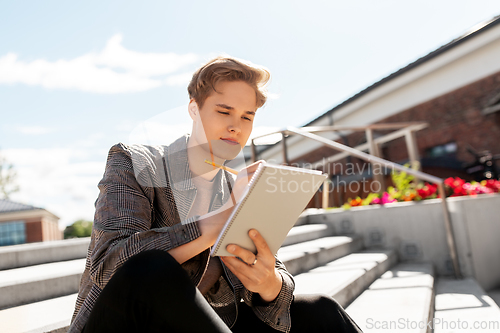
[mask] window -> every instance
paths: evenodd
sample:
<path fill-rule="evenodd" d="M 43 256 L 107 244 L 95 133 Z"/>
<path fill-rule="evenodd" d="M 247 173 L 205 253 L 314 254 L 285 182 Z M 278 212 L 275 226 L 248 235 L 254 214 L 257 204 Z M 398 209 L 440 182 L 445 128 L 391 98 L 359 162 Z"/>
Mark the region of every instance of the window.
<path fill-rule="evenodd" d="M 450 142 L 445 144 L 439 145 L 426 149 L 424 154 L 421 160 L 421 166 L 424 168 L 433 168 L 448 169 L 450 174 L 454 173 L 458 170 L 463 171 L 463 162 L 457 159 L 457 142 Z"/>
<path fill-rule="evenodd" d="M 0 246 L 22 244 L 26 242 L 25 225 L 24 221 L 10 221 L 8 222 L 0 222 Z"/>
<path fill-rule="evenodd" d="M 446 144 L 435 146 L 426 150 L 425 153 L 425 157 L 431 158 L 435 158 L 443 156 L 448 156 L 453 155 L 456 153 L 457 149 L 457 145 L 455 142 L 451 142 Z"/>

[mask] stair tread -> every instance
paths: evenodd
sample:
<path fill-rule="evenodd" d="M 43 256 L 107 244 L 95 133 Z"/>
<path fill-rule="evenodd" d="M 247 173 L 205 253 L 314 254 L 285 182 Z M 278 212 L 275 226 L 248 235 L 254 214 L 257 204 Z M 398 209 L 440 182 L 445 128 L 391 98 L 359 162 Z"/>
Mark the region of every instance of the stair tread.
<path fill-rule="evenodd" d="M 343 288 L 351 282 L 366 274 L 366 272 L 388 259 L 390 255 L 395 252 L 391 250 L 378 251 L 374 250 L 365 250 L 365 251 L 351 254 L 333 261 L 323 266 L 313 269 L 308 272 L 300 274 L 294 277 L 295 283 L 295 293 L 325 293 L 332 296 L 339 290 Z"/>
<path fill-rule="evenodd" d="M 327 230 L 328 226 L 325 224 L 310 224 L 306 225 L 294 226 L 289 232 L 287 236 L 294 236 L 298 234 L 316 231 Z"/>
<path fill-rule="evenodd" d="M 287 236 L 282 245 L 282 247 L 285 246 L 299 243 L 312 240 L 319 238 L 333 235 L 334 230 L 325 224 L 305 224 L 307 225 L 294 226 L 289 232 Z"/>
<path fill-rule="evenodd" d="M 402 263 L 389 270 L 373 283 L 345 309 L 364 332 L 379 332 L 383 330 L 389 332 L 426 332 L 426 326 L 429 320 L 429 315 L 433 302 L 434 269 L 431 263 Z"/>
<path fill-rule="evenodd" d="M 0 247 L 0 271 L 5 270 L 47 263 L 86 258 L 90 241 L 90 237 L 86 238 L 72 239 L 44 242 L 24 244 Z"/>
<path fill-rule="evenodd" d="M 44 280 L 59 277 L 77 274 L 81 274 L 84 270 L 85 266 L 85 259 L 76 259 L 67 261 L 43 264 L 0 271 L 0 288 L 18 284 Z"/>
<path fill-rule="evenodd" d="M 278 250 L 278 257 L 283 261 L 290 260 L 304 255 L 308 253 L 317 253 L 326 248 L 330 248 L 353 242 L 355 238 L 344 236 L 329 236 L 313 240 L 291 245 L 284 246 Z"/>
<path fill-rule="evenodd" d="M 80 238 L 68 239 L 52 241 L 31 243 L 21 244 L 16 245 L 4 246 L 0 247 L 0 255 L 7 253 L 19 252 L 34 251 L 49 248 L 57 248 L 75 245 L 88 244 L 90 243 L 90 237 L 86 237 L 84 238 Z"/>
<path fill-rule="evenodd" d="M 77 293 L 69 295 L 55 298 L 25 305 L 18 306 L 0 311 L 0 321 L 3 332 L 16 333 L 24 333 L 45 332 L 59 328 L 64 327 L 69 325 L 75 306 Z"/>
<path fill-rule="evenodd" d="M 480 329 L 480 332 L 500 332 L 500 309 L 497 304 L 493 301 L 481 287 L 475 279 L 469 278 L 459 280 L 447 278 L 437 278 L 436 289 L 434 329 L 434 333 L 471 332 L 471 329 Z M 474 327 L 475 323 L 485 325 L 490 325 L 490 321 L 492 326 Z M 496 321 L 496 326 L 493 325 Z"/>

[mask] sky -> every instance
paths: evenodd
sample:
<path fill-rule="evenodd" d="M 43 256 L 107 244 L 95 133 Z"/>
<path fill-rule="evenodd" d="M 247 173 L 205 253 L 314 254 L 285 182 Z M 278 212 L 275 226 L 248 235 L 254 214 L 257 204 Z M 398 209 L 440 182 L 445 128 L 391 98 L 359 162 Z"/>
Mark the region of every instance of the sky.
<path fill-rule="evenodd" d="M 187 108 L 188 97 L 186 88 L 193 71 L 216 55 L 230 55 L 267 67 L 272 73 L 268 102 L 258 113 L 254 123 L 254 135 L 289 126 L 300 127 L 368 86 L 465 33 L 478 24 L 500 14 L 500 3 L 496 0 L 440 0 L 402 1 L 398 0 L 306 1 L 105 1 L 0 1 L 0 154 L 13 165 L 17 173 L 16 183 L 21 189 L 10 196 L 12 200 L 45 208 L 60 217 L 60 229 L 80 218 L 92 220 L 98 191 L 97 184 L 102 177 L 109 148 L 116 143 L 168 144 L 191 129 Z"/>

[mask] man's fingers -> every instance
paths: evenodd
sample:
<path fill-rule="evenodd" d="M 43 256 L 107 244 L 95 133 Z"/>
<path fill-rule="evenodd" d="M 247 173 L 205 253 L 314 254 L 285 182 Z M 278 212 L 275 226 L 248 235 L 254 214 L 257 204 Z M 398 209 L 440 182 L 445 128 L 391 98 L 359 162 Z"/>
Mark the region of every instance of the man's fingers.
<path fill-rule="evenodd" d="M 261 255 L 266 256 L 270 255 L 274 257 L 271 252 L 267 243 L 260 233 L 256 230 L 252 228 L 249 232 L 250 237 L 254 243 L 257 249 L 257 253 Z"/>
<path fill-rule="evenodd" d="M 267 243 L 260 233 L 255 229 L 251 229 L 248 234 L 254 243 L 256 247 L 259 257 L 275 257 L 271 252 Z M 230 244 L 226 248 L 228 252 L 240 258 L 249 265 L 252 265 L 257 257 L 256 255 L 249 251 L 234 244 Z"/>
<path fill-rule="evenodd" d="M 227 246 L 228 253 L 229 252 L 242 259 L 246 264 L 251 265 L 254 261 L 256 257 L 252 252 L 242 248 L 233 244 L 231 244 Z"/>
<path fill-rule="evenodd" d="M 223 258 L 223 263 L 227 265 L 230 270 L 238 276 L 238 279 L 241 275 L 246 277 L 251 274 L 250 270 L 251 268 L 246 264 L 235 257 L 231 257 L 227 256 Z"/>

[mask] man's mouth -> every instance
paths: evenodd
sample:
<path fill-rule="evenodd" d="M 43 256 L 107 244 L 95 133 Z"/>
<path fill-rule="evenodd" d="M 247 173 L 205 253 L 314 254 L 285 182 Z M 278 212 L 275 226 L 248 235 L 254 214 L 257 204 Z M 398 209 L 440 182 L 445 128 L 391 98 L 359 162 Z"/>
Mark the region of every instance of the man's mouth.
<path fill-rule="evenodd" d="M 221 138 L 221 140 L 228 144 L 233 145 L 235 145 L 240 144 L 235 140 L 234 140 L 227 138 Z"/>

